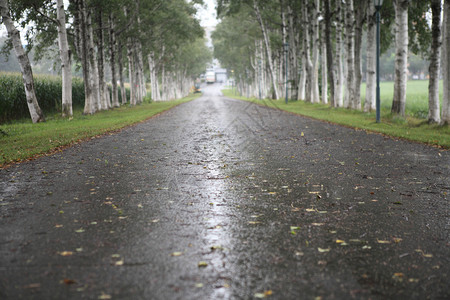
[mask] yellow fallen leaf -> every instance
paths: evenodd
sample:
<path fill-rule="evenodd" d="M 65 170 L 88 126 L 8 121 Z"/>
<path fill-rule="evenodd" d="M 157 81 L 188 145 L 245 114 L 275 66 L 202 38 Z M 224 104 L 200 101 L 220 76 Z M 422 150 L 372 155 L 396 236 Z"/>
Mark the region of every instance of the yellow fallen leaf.
<path fill-rule="evenodd" d="M 256 221 L 249 221 L 248 224 L 252 224 L 252 225 L 256 224 L 260 224 L 262 222 Z"/>
<path fill-rule="evenodd" d="M 197 283 L 196 282 L 195 287 L 200 288 L 201 288 L 205 285 L 202 283 Z"/>
<path fill-rule="evenodd" d="M 203 261 L 200 261 L 198 264 L 198 266 L 199 268 L 203 267 L 207 267 L 208 266 L 207 262 Z"/>
<path fill-rule="evenodd" d="M 322 223 L 313 223 L 310 225 L 317 226 L 322 226 L 326 224 Z"/>
<path fill-rule="evenodd" d="M 120 258 L 120 254 L 112 254 L 111 257 L 114 258 Z"/>
<path fill-rule="evenodd" d="M 122 260 L 118 261 L 116 261 L 115 264 L 117 266 L 122 266 L 124 263 L 124 261 Z"/>
<path fill-rule="evenodd" d="M 103 300 L 105 300 L 112 299 L 111 295 L 106 294 L 102 292 L 102 293 L 98 298 L 98 299 Z"/>
<path fill-rule="evenodd" d="M 310 208 L 305 210 L 308 212 L 314 212 L 317 210 Z"/>
<path fill-rule="evenodd" d="M 346 241 L 342 240 L 337 239 L 336 242 L 336 243 L 341 244 L 342 243 L 346 243 L 344 242 Z"/>
<path fill-rule="evenodd" d="M 331 249 L 329 248 L 325 248 L 327 249 L 321 248 L 319 246 L 318 251 L 321 253 L 329 252 Z"/>
<path fill-rule="evenodd" d="M 184 253 L 182 252 L 174 252 L 170 255 L 172 256 L 176 256 L 174 257 L 179 256 L 180 256 Z"/>
<path fill-rule="evenodd" d="M 77 233 L 83 233 L 85 230 L 82 228 L 79 229 L 74 231 Z"/>
<path fill-rule="evenodd" d="M 69 256 L 73 255 L 73 252 L 71 251 L 64 251 L 57 253 L 62 256 Z"/>
<path fill-rule="evenodd" d="M 60 224 L 56 224 L 55 227 L 56 228 L 61 228 L 64 226 Z"/>
<path fill-rule="evenodd" d="M 301 136 L 304 137 L 304 132 L 301 132 Z"/>
<path fill-rule="evenodd" d="M 389 244 L 392 242 L 385 240 L 378 240 L 377 238 L 377 242 L 381 244 Z"/>
<path fill-rule="evenodd" d="M 393 238 L 394 242 L 396 243 L 400 243 L 402 240 L 402 238 Z"/>
<path fill-rule="evenodd" d="M 264 292 L 265 297 L 266 296 L 269 296 L 273 294 L 272 290 L 268 290 Z"/>

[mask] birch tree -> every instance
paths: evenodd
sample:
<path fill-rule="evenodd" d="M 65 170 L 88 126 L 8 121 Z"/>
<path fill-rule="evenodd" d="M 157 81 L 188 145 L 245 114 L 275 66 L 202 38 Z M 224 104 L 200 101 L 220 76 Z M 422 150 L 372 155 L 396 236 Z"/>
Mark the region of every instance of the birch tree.
<path fill-rule="evenodd" d="M 450 54 L 448 53 L 450 50 L 450 1 L 445 1 L 444 4 L 443 40 L 442 63 L 443 61 L 443 95 L 441 123 L 444 125 L 450 124 Z"/>
<path fill-rule="evenodd" d="M 428 123 L 439 123 L 440 121 L 439 85 L 440 63 L 441 43 L 442 45 L 441 37 L 442 39 L 441 24 L 441 0 L 431 0 L 432 20 L 432 41 L 430 58 L 429 73 L 429 102 Z"/>
<path fill-rule="evenodd" d="M 27 103 L 31 118 L 33 123 L 44 122 L 45 120 L 43 113 L 38 103 L 35 92 L 33 75 L 31 65 L 28 56 L 23 48 L 19 31 L 16 27 L 11 17 L 9 6 L 7 0 L 0 0 L 0 14 L 2 18 L 2 22 L 5 26 L 12 43 L 18 60 L 20 65 L 25 91 Z"/>
<path fill-rule="evenodd" d="M 376 35 L 376 25 L 375 8 L 371 0 L 366 0 L 369 2 L 367 6 L 367 35 L 366 58 L 366 90 L 364 108 L 364 112 L 369 112 L 375 110 L 376 100 Z"/>
<path fill-rule="evenodd" d="M 405 117 L 406 99 L 407 77 L 408 38 L 408 12 L 409 0 L 394 0 L 395 14 L 395 48 L 396 53 L 394 79 L 394 94 L 391 112 Z"/>
<path fill-rule="evenodd" d="M 71 62 L 66 27 L 66 18 L 63 0 L 57 0 L 57 17 L 58 37 L 58 41 L 61 63 L 62 85 L 62 116 L 64 117 L 68 116 L 69 117 L 73 116 L 72 101 L 72 83 Z"/>

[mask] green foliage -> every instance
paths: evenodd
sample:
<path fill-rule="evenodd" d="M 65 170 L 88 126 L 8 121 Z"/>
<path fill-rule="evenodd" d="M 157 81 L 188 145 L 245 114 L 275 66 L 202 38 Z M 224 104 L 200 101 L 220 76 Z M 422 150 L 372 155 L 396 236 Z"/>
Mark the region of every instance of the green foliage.
<path fill-rule="evenodd" d="M 13 73 L 5 73 L 3 71 L 0 75 L 0 123 L 23 118 L 29 118 L 29 111 L 27 106 L 25 93 L 21 74 Z M 37 98 L 40 106 L 45 114 L 61 111 L 62 82 L 60 77 L 47 75 L 35 75 L 35 89 Z M 78 78 L 74 78 L 72 84 L 73 92 L 73 107 L 83 107 L 85 98 L 83 81 Z"/>
<path fill-rule="evenodd" d="M 30 120 L 0 125 L 0 159 L 0 166 L 13 162 L 22 160 L 53 151 L 58 148 L 74 144 L 92 137 L 114 131 L 122 128 L 145 120 L 161 112 L 169 109 L 179 104 L 192 100 L 201 95 L 194 95 L 181 100 L 158 102 L 149 104 L 147 103 L 133 107 L 123 106 L 117 109 L 99 112 L 94 115 L 82 115 L 82 110 L 81 108 L 74 111 L 73 119 L 70 120 L 62 117 L 58 114 L 53 117 L 47 118 L 46 122 L 36 124 L 32 124 Z"/>

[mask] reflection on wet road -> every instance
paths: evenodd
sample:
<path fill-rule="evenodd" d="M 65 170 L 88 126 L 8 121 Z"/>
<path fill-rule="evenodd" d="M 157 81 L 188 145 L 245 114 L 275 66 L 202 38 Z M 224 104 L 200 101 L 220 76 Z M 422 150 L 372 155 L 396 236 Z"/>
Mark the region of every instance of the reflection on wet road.
<path fill-rule="evenodd" d="M 204 86 L 204 96 L 194 101 L 181 105 L 146 122 L 113 135 L 94 140 L 57 154 L 1 171 L 0 212 L 0 298 L 75 299 L 242 299 L 262 298 L 285 299 L 324 299 L 449 298 L 449 222 L 450 156 L 448 152 L 320 122 L 248 103 L 221 97 L 220 85 Z"/>

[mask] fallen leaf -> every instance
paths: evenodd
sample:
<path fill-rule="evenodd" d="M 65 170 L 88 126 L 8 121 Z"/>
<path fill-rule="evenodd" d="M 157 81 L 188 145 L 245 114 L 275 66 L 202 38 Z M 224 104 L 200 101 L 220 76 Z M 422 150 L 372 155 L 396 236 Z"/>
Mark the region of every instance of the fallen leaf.
<path fill-rule="evenodd" d="M 98 298 L 98 299 L 103 300 L 105 300 L 112 299 L 111 295 L 106 294 L 102 292 L 102 293 Z"/>
<path fill-rule="evenodd" d="M 326 224 L 324 223 L 313 223 L 310 225 L 315 226 L 322 226 Z"/>
<path fill-rule="evenodd" d="M 377 242 L 381 244 L 389 244 L 392 242 L 385 240 L 378 240 L 377 238 Z"/>
<path fill-rule="evenodd" d="M 56 228 L 61 228 L 64 226 L 60 224 L 56 224 L 55 227 Z"/>
<path fill-rule="evenodd" d="M 184 253 L 182 252 L 174 252 L 170 255 L 172 256 L 176 256 L 174 257 L 180 256 Z"/>
<path fill-rule="evenodd" d="M 196 282 L 195 287 L 200 288 L 201 288 L 205 285 L 202 283 L 197 283 Z"/>
<path fill-rule="evenodd" d="M 366 245 L 362 247 L 362 249 L 369 250 L 371 249 L 371 246 Z"/>
<path fill-rule="evenodd" d="M 319 247 L 318 250 L 321 254 L 322 253 L 328 252 L 332 249 L 328 248 L 324 249 Z"/>
<path fill-rule="evenodd" d="M 207 262 L 203 261 L 201 261 L 198 263 L 198 267 L 200 268 L 204 267 L 203 268 L 208 266 Z"/>
<path fill-rule="evenodd" d="M 79 229 L 74 231 L 77 233 L 82 233 L 86 231 L 82 228 Z"/>
<path fill-rule="evenodd" d="M 252 224 L 252 225 L 256 224 L 260 224 L 262 222 L 256 221 L 249 221 L 248 224 Z"/>
<path fill-rule="evenodd" d="M 393 239 L 395 243 L 400 243 L 402 240 L 402 238 L 396 238 L 394 237 Z"/>
<path fill-rule="evenodd" d="M 64 279 L 63 282 L 68 285 L 74 284 L 77 282 L 75 280 L 71 279 Z"/>
<path fill-rule="evenodd" d="M 120 258 L 120 254 L 112 254 L 111 257 L 114 258 Z"/>
<path fill-rule="evenodd" d="M 305 210 L 308 212 L 314 212 L 317 210 L 310 208 Z"/>
<path fill-rule="evenodd" d="M 117 266 L 121 266 L 125 263 L 124 262 L 123 260 L 118 260 L 120 261 L 116 261 L 115 264 Z"/>
<path fill-rule="evenodd" d="M 71 251 L 64 251 L 57 253 L 62 256 L 69 256 L 73 255 L 73 252 Z"/>
<path fill-rule="evenodd" d="M 345 241 L 343 240 L 338 240 L 340 239 L 336 240 L 336 243 L 341 244 L 341 243 L 345 243 Z"/>

